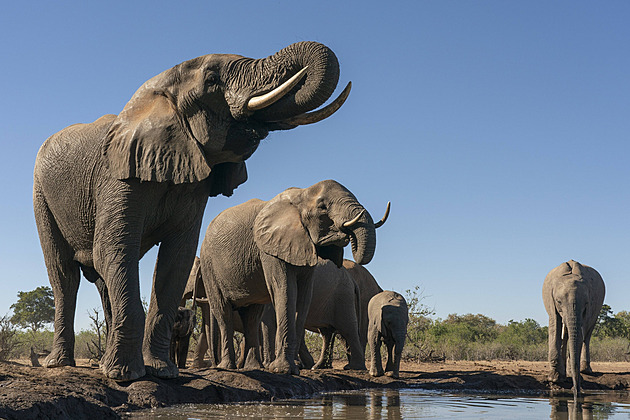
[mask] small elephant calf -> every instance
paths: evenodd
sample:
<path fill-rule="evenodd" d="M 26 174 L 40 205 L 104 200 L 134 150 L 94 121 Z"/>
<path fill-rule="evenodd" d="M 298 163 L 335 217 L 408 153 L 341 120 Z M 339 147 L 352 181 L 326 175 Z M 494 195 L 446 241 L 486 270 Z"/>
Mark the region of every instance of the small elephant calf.
<path fill-rule="evenodd" d="M 385 375 L 395 378 L 399 378 L 399 366 L 407 331 L 408 317 L 408 308 L 404 297 L 395 291 L 384 291 L 373 296 L 368 305 L 368 340 L 371 351 L 371 359 L 370 376 L 380 376 L 384 375 L 381 359 L 380 348 L 383 342 L 387 347 L 388 357 L 385 371 Z"/>
<path fill-rule="evenodd" d="M 176 319 L 173 328 L 170 347 L 170 359 L 176 364 L 178 368 L 185 368 L 191 335 L 194 329 L 196 321 L 195 312 L 191 309 L 179 306 L 178 309 Z"/>

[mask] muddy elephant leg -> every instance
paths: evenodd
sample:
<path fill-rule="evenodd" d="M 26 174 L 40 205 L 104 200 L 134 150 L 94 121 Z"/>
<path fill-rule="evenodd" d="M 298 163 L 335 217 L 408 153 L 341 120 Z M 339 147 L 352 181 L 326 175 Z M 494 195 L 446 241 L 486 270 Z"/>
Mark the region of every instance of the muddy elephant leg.
<path fill-rule="evenodd" d="M 75 366 L 74 351 L 75 336 L 74 331 L 74 323 L 76 304 L 76 298 L 80 280 L 79 265 L 73 260 L 74 252 L 63 237 L 51 212 L 42 194 L 36 188 L 33 195 L 35 216 L 39 235 L 50 284 L 53 290 L 55 307 L 54 334 L 52 348 L 44 363 L 45 367 Z"/>
<path fill-rule="evenodd" d="M 268 304 L 265 308 L 261 325 L 261 337 L 263 361 L 263 366 L 268 367 L 275 358 L 275 330 L 276 332 L 275 318 L 273 306 Z"/>
<path fill-rule="evenodd" d="M 376 377 L 381 376 L 384 374 L 382 366 L 381 355 L 380 351 L 381 343 L 381 337 L 375 326 L 371 325 L 368 328 L 368 342 L 370 346 L 370 354 L 371 358 L 370 367 L 370 375 Z"/>
<path fill-rule="evenodd" d="M 162 240 L 158 253 L 158 256 L 154 273 L 151 297 L 144 334 L 143 351 L 144 362 L 148 372 L 155 376 L 166 379 L 177 377 L 179 372 L 177 366 L 168 358 L 169 351 L 168 347 L 177 313 L 179 303 L 184 291 L 187 280 L 187 275 L 192 267 L 198 242 L 198 237 L 201 219 L 190 229 Z"/>
<path fill-rule="evenodd" d="M 403 347 L 404 347 L 406 331 L 403 333 L 399 333 L 394 335 L 393 341 L 388 346 L 388 359 L 386 371 L 386 376 L 395 378 L 399 378 L 400 361 L 401 361 Z"/>
<path fill-rule="evenodd" d="M 265 308 L 265 304 L 255 304 L 239 309 L 243 325 L 244 335 L 242 351 L 241 352 L 244 363 L 243 364 L 243 368 L 250 370 L 262 369 L 263 366 L 260 360 L 259 350 L 260 346 L 259 338 L 260 326 L 262 315 Z"/>
<path fill-rule="evenodd" d="M 297 287 L 296 312 L 296 338 L 297 340 L 294 360 L 301 360 L 299 353 L 303 345 L 303 348 L 307 355 L 306 360 L 312 367 L 313 360 L 304 342 L 305 324 L 311 302 L 313 282 L 312 281 L 312 275 L 313 269 L 305 268 L 298 274 Z"/>
<path fill-rule="evenodd" d="M 312 368 L 313 370 L 320 369 L 327 369 L 333 367 L 328 365 L 331 361 L 332 357 L 330 354 L 332 351 L 331 346 L 331 342 L 334 336 L 334 330 L 330 328 L 320 328 L 319 331 L 322 337 L 322 345 L 319 359 Z"/>
<path fill-rule="evenodd" d="M 276 340 L 275 344 L 276 350 L 275 360 L 269 365 L 269 369 L 275 373 L 299 375 L 299 370 L 294 361 L 297 349 L 296 322 L 296 306 L 298 290 L 296 274 L 282 261 L 275 257 L 262 253 L 261 259 L 267 285 L 276 314 Z"/>
<path fill-rule="evenodd" d="M 234 340 L 233 311 L 230 305 L 224 303 L 211 310 L 217 328 L 212 328 L 210 337 L 212 341 L 218 341 L 215 351 L 215 356 L 217 359 L 216 367 L 223 369 L 236 369 L 236 359 L 234 345 Z"/>
<path fill-rule="evenodd" d="M 548 379 L 552 382 L 557 382 L 566 374 L 561 369 L 564 364 L 561 356 L 562 348 L 562 322 L 558 314 L 554 314 L 549 316 L 548 341 L 548 354 L 549 370 Z"/>

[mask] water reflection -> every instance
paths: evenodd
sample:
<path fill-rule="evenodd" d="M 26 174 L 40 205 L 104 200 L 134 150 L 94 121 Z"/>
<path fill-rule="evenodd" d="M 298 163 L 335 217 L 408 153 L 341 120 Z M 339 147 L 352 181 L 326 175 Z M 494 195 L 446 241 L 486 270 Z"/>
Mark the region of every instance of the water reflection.
<path fill-rule="evenodd" d="M 630 418 L 630 399 L 627 393 L 604 392 L 591 394 L 574 401 L 572 396 L 552 396 L 547 398 L 538 396 L 522 397 L 504 395 L 468 394 L 453 394 L 414 389 L 391 390 L 383 389 L 371 389 L 323 394 L 309 399 L 258 403 L 209 405 L 190 405 L 152 410 L 130 414 L 128 418 L 195 419 L 229 418 L 234 419 L 256 418 L 263 419 L 282 419 L 295 417 L 307 419 L 359 419 L 363 420 L 417 418 L 421 419 L 458 417 L 456 418 L 513 419 L 548 418 L 560 420 L 596 419 L 600 420 L 609 419 Z"/>
<path fill-rule="evenodd" d="M 550 418 L 556 420 L 606 419 L 613 418 L 616 413 L 621 409 L 625 417 L 628 418 L 628 404 L 620 403 L 615 404 L 615 401 L 628 401 L 628 395 L 616 393 L 600 393 L 593 395 L 588 395 L 575 401 L 572 397 L 550 397 L 549 401 L 551 408 L 551 413 Z"/>

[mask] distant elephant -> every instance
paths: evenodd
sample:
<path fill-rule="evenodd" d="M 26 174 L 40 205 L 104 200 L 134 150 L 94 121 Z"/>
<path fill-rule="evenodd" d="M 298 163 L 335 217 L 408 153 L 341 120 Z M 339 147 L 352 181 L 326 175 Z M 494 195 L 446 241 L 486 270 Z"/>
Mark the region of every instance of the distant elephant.
<path fill-rule="evenodd" d="M 580 372 L 591 373 L 589 344 L 592 333 L 595 326 L 604 301 L 605 287 L 603 279 L 595 269 L 571 260 L 551 270 L 547 275 L 543 284 L 542 295 L 545 308 L 549 316 L 549 353 L 548 358 L 550 366 L 549 381 L 556 382 L 567 376 L 567 343 L 568 351 L 569 369 L 572 377 L 574 396 L 580 393 L 581 379 Z"/>
<path fill-rule="evenodd" d="M 188 354 L 190 339 L 195 326 L 196 320 L 195 312 L 192 309 L 179 306 L 171 337 L 170 354 L 170 359 L 179 368 L 185 368 Z"/>
<path fill-rule="evenodd" d="M 376 241 L 376 231 L 371 217 L 350 191 L 336 181 L 325 180 L 303 189 L 291 187 L 267 202 L 255 199 L 226 210 L 217 216 L 209 225 L 200 252 L 202 277 L 212 310 L 217 320 L 221 338 L 220 368 L 235 368 L 233 341 L 233 309 L 239 310 L 245 333 L 245 367 L 251 369 L 262 368 L 258 355 L 260 321 L 265 304 L 273 302 L 278 326 L 275 343 L 276 357 L 269 367 L 275 373 L 300 374 L 295 362 L 298 338 L 302 336 L 312 293 L 311 276 L 319 258 L 331 259 L 338 266 L 342 266 L 343 248 L 352 241 L 353 256 L 357 262 L 366 264 L 373 258 Z"/>
<path fill-rule="evenodd" d="M 380 348 L 382 343 L 386 345 L 388 353 L 385 375 L 395 378 L 399 377 L 400 360 L 406 337 L 408 320 L 408 308 L 404 297 L 398 293 L 391 291 L 384 291 L 371 298 L 368 307 L 368 316 L 369 320 L 368 333 L 368 340 L 371 352 L 371 359 L 370 376 L 383 376 Z"/>
<path fill-rule="evenodd" d="M 208 196 L 229 195 L 247 178 L 244 164 L 271 130 L 283 130 L 318 121 L 329 116 L 342 105 L 349 92 L 350 84 L 336 100 L 325 108 L 309 113 L 328 99 L 336 87 L 339 71 L 337 59 L 330 49 L 315 42 L 301 42 L 292 45 L 267 58 L 255 60 L 235 55 L 206 55 L 182 63 L 152 78 L 139 88 L 119 115 L 106 115 L 92 123 L 72 125 L 48 138 L 39 151 L 35 162 L 33 199 L 36 223 L 55 300 L 55 330 L 52 351 L 44 364 L 49 367 L 74 365 L 74 320 L 80 269 L 88 280 L 103 283 L 99 289 L 103 300 L 111 303 L 109 321 L 107 348 L 101 362 L 101 369 L 107 377 L 122 381 L 135 379 L 149 372 L 161 378 L 174 378 L 179 371 L 169 358 L 169 343 L 179 301 L 193 262 L 203 215 Z M 146 324 L 140 296 L 138 268 L 140 258 L 157 243 L 159 248 Z"/>

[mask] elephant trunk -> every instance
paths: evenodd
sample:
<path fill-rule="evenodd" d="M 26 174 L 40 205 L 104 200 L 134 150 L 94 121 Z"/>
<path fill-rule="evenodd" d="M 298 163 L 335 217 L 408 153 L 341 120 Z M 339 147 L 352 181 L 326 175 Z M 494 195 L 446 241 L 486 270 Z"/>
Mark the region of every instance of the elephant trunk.
<path fill-rule="evenodd" d="M 363 210 L 361 217 L 358 220 L 352 227 L 350 231 L 350 237 L 353 256 L 356 263 L 364 265 L 370 262 L 374 255 L 376 244 L 376 232 L 373 221 L 370 215 L 367 211 Z"/>
<path fill-rule="evenodd" d="M 568 349 L 570 364 L 571 374 L 573 382 L 573 389 L 574 397 L 578 396 L 580 392 L 581 381 L 580 370 L 580 360 L 582 343 L 583 339 L 582 335 L 581 320 L 576 313 L 576 309 L 574 306 L 566 318 L 568 318 L 566 323 L 568 332 Z"/>
<path fill-rule="evenodd" d="M 267 58 L 254 61 L 254 75 L 265 81 L 268 89 L 278 86 L 301 70 L 306 68 L 306 75 L 288 93 L 271 105 L 263 109 L 256 111 L 256 119 L 263 121 L 281 121 L 312 110 L 320 106 L 331 96 L 335 89 L 339 78 L 339 64 L 334 52 L 324 45 L 316 42 L 298 42 L 287 47 Z"/>

